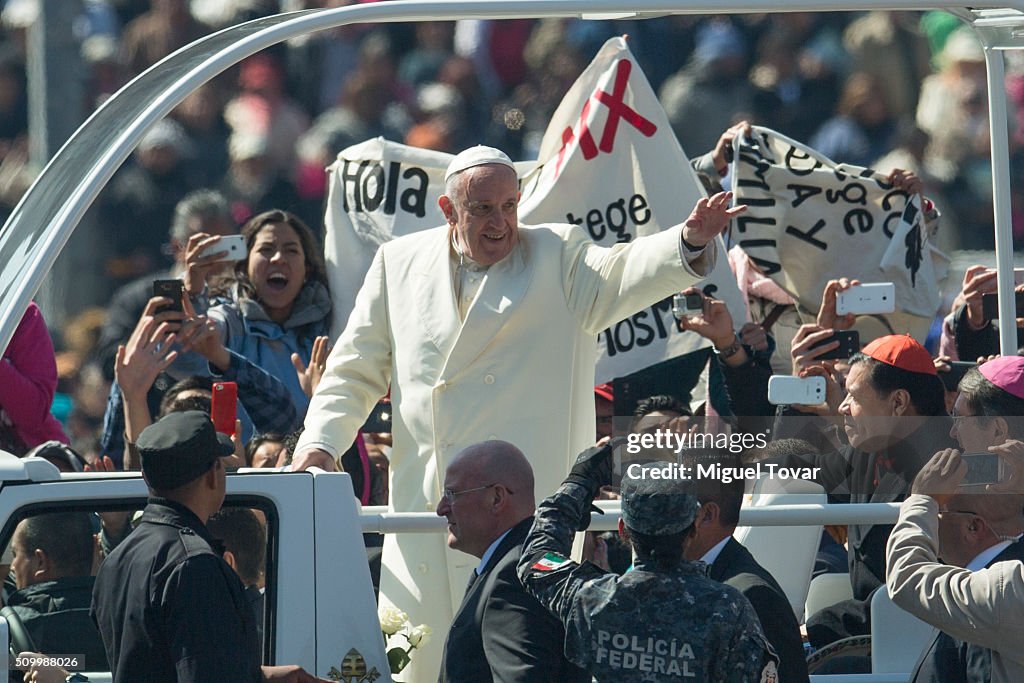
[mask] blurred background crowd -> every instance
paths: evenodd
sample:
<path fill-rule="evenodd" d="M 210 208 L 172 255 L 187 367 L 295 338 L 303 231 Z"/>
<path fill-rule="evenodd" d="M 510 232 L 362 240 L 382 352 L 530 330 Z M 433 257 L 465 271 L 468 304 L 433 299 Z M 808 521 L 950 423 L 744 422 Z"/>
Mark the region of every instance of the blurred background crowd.
<path fill-rule="evenodd" d="M 885 174 L 897 167 L 914 171 L 944 215 L 939 246 L 947 250 L 993 248 L 989 136 L 984 56 L 979 42 L 950 13 L 872 11 L 588 21 L 571 19 L 400 23 L 343 27 L 301 37 L 247 59 L 190 95 L 169 117 L 152 128 L 104 190 L 92 211 L 102 245 L 103 288 L 89 294 L 95 304 L 49 330 L 55 345 L 57 381 L 53 412 L 74 448 L 88 459 L 104 452 L 100 444 L 118 343 L 126 343 L 144 308 L 113 296 L 128 284 L 182 274 L 190 234 L 229 234 L 270 208 L 289 210 L 321 239 L 328 166 L 342 148 L 376 136 L 451 153 L 477 142 L 500 147 L 516 160 L 534 160 L 545 129 L 565 93 L 607 38 L 628 33 L 629 45 L 666 110 L 684 150 L 692 157 L 713 148 L 724 128 L 745 119 L 803 141 L 836 161 L 871 166 Z M 89 75 L 84 115 L 94 110 L 122 85 L 178 48 L 223 27 L 284 11 L 348 5 L 352 0 L 85 0 L 75 31 Z M 39 170 L 28 158 L 26 35 L 39 13 L 35 0 L 6 0 L 0 18 L 0 217 L 6 218 Z M 1010 52 L 1006 83 L 1010 111 L 1011 169 L 1019 176 L 1024 158 L 1024 62 Z M 1024 198 L 1014 195 L 1014 238 L 1024 237 Z M 310 334 L 301 363 L 309 363 L 313 338 Z M 251 250 L 261 231 L 258 227 L 247 243 Z"/>

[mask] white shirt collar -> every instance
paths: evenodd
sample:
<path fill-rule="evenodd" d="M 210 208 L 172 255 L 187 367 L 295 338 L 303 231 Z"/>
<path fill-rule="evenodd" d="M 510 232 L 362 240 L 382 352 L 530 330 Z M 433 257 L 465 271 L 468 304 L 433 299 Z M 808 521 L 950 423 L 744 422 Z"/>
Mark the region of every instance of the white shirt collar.
<path fill-rule="evenodd" d="M 707 551 L 700 559 L 708 565 L 712 565 L 720 554 L 726 544 L 731 540 L 732 536 L 730 535 L 723 539 L 717 544 Z"/>
<path fill-rule="evenodd" d="M 1020 538 L 1013 540 L 1005 540 L 997 543 L 978 554 L 965 568 L 973 572 L 977 571 L 984 568 L 1001 553 L 1014 542 Z"/>
<path fill-rule="evenodd" d="M 475 570 L 476 575 L 481 575 L 491 557 L 494 553 L 498 546 L 511 530 L 511 528 L 495 539 L 485 552 L 481 558 L 479 565 Z"/>
<path fill-rule="evenodd" d="M 453 229 L 451 233 L 450 245 L 451 244 L 453 258 L 457 267 L 474 271 L 486 271 L 489 267 L 480 264 L 464 253 L 458 242 L 457 236 Z"/>

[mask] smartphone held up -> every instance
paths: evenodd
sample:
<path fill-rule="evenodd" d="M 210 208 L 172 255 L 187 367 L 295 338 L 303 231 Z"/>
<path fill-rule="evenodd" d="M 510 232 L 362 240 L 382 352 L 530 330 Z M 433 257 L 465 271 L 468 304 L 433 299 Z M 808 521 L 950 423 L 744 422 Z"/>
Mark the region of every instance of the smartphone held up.
<path fill-rule="evenodd" d="M 167 298 L 171 300 L 171 304 L 163 306 L 158 310 L 161 312 L 170 311 L 183 312 L 183 302 L 184 282 L 180 279 L 162 279 L 153 281 L 153 296 Z"/>
<path fill-rule="evenodd" d="M 824 377 L 800 377 L 785 375 L 773 375 L 769 378 L 768 387 L 768 402 L 774 405 L 818 405 L 824 403 L 826 399 L 826 381 Z"/>
<path fill-rule="evenodd" d="M 702 294 L 698 292 L 693 292 L 689 293 L 676 293 L 673 297 L 672 313 L 677 320 L 682 320 L 691 315 L 696 315 L 702 313 L 704 309 L 704 298 Z"/>
<path fill-rule="evenodd" d="M 984 452 L 977 453 L 965 453 L 960 457 L 968 466 L 967 473 L 961 483 L 962 488 L 982 487 L 1002 481 L 1006 476 L 1005 463 L 996 453 Z"/>
<path fill-rule="evenodd" d="M 231 436 L 235 435 L 235 431 L 237 415 L 237 384 L 233 382 L 214 382 L 212 391 L 211 419 L 217 432 Z"/>

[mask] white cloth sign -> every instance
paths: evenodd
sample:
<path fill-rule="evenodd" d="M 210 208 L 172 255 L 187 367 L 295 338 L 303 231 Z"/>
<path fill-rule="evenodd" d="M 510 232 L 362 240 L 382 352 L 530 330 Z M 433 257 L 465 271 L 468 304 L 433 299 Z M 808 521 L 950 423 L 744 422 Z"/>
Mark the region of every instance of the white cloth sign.
<path fill-rule="evenodd" d="M 941 301 L 938 281 L 944 277 L 948 258 L 929 242 L 919 195 L 911 196 L 887 183 L 884 175 L 862 167 L 835 163 L 810 148 L 772 130 L 755 126 L 751 138 L 736 139 L 731 173 L 736 202 L 748 204 L 748 211 L 734 222 L 732 239 L 751 256 L 755 264 L 808 310 L 817 312 L 827 281 L 841 276 L 868 282 L 894 282 L 898 313 L 885 317 L 894 332 L 909 332 L 921 340 Z"/>
<path fill-rule="evenodd" d="M 563 99 L 544 136 L 538 162 L 517 163 L 523 182 L 519 218 L 525 224 L 577 222 L 599 244 L 609 246 L 660 231 L 684 220 L 704 193 L 653 91 L 622 38 L 611 38 Z M 412 148 L 378 138 L 342 150 L 331 170 L 327 222 L 326 257 L 335 309 L 334 328 L 338 333 L 347 321 L 357 291 L 378 245 L 389 239 L 444 223 L 436 198 L 443 193 L 443 175 L 451 155 Z M 693 332 L 677 332 L 669 301 L 663 301 L 639 312 L 600 334 L 597 341 L 603 351 L 596 370 L 596 383 L 604 382 L 709 345 Z M 745 321 L 745 306 L 729 266 L 723 243 L 719 237 L 717 266 L 701 285 L 705 292 L 725 301 L 739 328 Z"/>
<path fill-rule="evenodd" d="M 622 37 L 609 39 L 563 99 L 547 129 L 540 148 L 537 170 L 525 178 L 521 214 L 531 222 L 574 222 L 582 225 L 595 242 L 607 246 L 657 232 L 685 220 L 704 191 L 676 138 L 662 106 Z M 694 332 L 679 333 L 671 312 L 671 302 L 661 302 L 604 331 L 597 340 L 602 350 L 597 369 L 597 382 L 604 382 L 710 345 Z M 708 294 L 724 300 L 738 329 L 746 320 L 745 305 L 729 265 L 723 241 L 718 239 L 718 258 L 714 270 L 698 285 Z"/>

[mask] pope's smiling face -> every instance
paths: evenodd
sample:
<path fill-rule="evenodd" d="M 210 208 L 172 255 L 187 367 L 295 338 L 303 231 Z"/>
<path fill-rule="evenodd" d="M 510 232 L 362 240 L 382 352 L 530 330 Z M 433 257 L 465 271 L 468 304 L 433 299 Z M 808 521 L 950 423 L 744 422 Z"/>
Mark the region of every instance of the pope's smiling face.
<path fill-rule="evenodd" d="M 487 164 L 467 169 L 455 177 L 454 190 L 439 199 L 439 204 L 448 222 L 455 234 L 455 238 L 463 254 L 481 265 L 488 266 L 501 261 L 512 251 L 518 241 L 518 204 L 519 198 L 518 181 L 514 170 L 502 164 Z"/>

